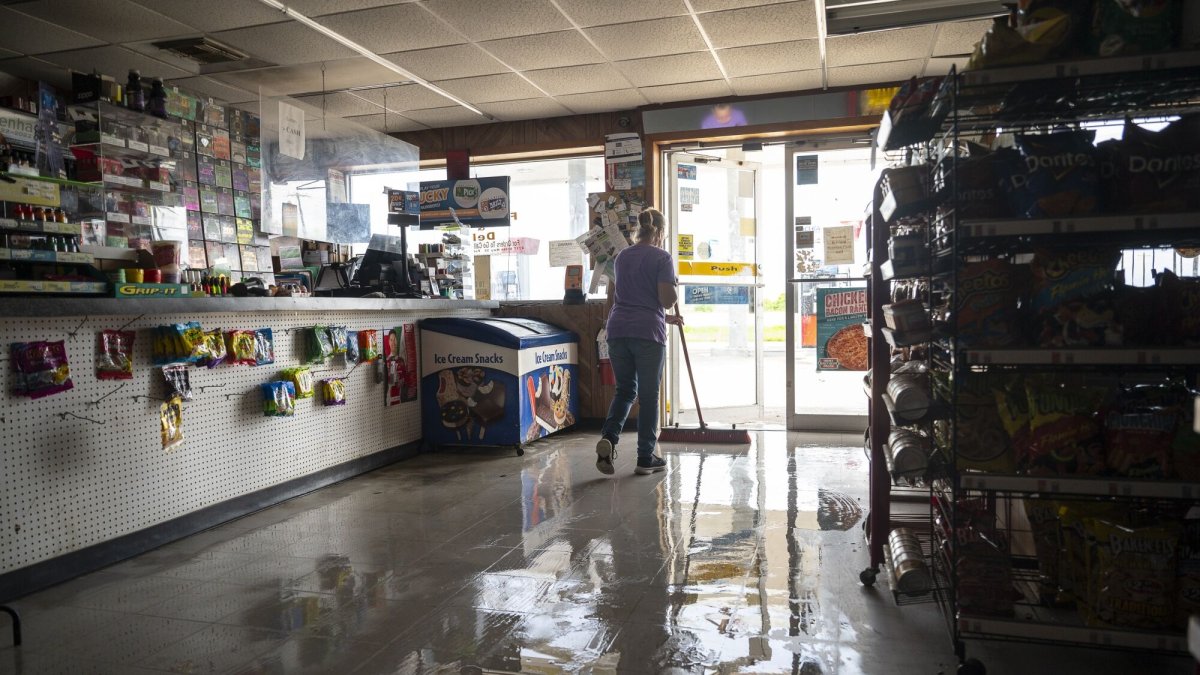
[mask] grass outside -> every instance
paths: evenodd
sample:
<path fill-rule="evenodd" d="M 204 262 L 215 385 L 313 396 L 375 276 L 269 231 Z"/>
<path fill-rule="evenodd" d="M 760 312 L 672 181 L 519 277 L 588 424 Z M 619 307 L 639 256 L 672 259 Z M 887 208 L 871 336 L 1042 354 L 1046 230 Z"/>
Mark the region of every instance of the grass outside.
<path fill-rule="evenodd" d="M 729 326 L 686 326 L 686 334 L 689 341 L 696 342 L 711 342 L 724 343 L 729 341 Z M 763 330 L 764 334 L 764 342 L 785 342 L 785 325 L 766 325 Z M 746 334 L 747 342 L 753 343 L 754 335 L 754 328 L 751 324 L 747 329 Z"/>

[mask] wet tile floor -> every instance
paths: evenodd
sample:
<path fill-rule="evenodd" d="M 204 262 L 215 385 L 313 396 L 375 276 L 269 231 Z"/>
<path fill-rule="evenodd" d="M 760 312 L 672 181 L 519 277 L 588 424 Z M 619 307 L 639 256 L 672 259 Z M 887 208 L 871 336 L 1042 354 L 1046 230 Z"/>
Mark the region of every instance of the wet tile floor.
<path fill-rule="evenodd" d="M 868 560 L 859 525 L 866 509 L 867 467 L 858 437 L 761 431 L 750 448 L 664 446 L 668 471 L 648 477 L 632 474 L 632 453 L 621 454 L 616 477 L 604 477 L 594 469 L 594 435 L 576 434 L 540 441 L 523 458 L 500 454 L 424 455 L 301 497 L 15 602 L 25 618 L 26 645 L 8 647 L 5 618 L 0 620 L 0 673 L 482 673 L 486 672 L 904 674 L 954 673 L 956 662 L 941 618 L 932 604 L 897 607 L 885 586 L 863 588 L 856 579 Z M 967 648 L 995 673 L 1191 673 L 1186 660 L 1105 651 L 971 642 Z"/>

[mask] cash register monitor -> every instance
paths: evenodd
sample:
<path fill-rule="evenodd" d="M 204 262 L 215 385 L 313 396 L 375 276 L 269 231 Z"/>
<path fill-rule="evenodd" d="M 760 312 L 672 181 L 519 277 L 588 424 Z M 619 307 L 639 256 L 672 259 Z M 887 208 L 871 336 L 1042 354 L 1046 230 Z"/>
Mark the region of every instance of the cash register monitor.
<path fill-rule="evenodd" d="M 352 280 L 355 285 L 364 286 L 373 286 L 378 284 L 381 278 L 389 280 L 394 284 L 400 282 L 399 275 L 396 270 L 403 267 L 405 255 L 400 237 L 377 234 L 373 234 L 366 252 L 359 261 Z M 393 263 L 402 263 L 394 266 Z"/>

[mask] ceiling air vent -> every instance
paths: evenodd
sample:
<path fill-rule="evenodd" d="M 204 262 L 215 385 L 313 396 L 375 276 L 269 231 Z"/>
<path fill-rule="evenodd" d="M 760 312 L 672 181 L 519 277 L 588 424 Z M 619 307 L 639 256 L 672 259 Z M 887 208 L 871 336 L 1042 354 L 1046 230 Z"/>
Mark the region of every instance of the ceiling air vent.
<path fill-rule="evenodd" d="M 212 65 L 243 61 L 247 59 L 247 55 L 233 48 L 206 37 L 198 37 L 179 40 L 164 41 L 152 43 L 157 47 L 183 58 L 193 61 L 202 65 Z"/>

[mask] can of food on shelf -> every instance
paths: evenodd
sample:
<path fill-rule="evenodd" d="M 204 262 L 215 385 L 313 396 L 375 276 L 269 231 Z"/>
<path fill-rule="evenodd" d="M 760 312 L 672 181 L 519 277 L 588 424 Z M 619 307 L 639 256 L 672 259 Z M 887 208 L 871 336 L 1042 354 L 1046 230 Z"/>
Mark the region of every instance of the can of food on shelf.
<path fill-rule="evenodd" d="M 919 594 L 929 592 L 932 586 L 932 578 L 924 558 L 920 542 L 915 533 L 910 528 L 898 528 L 890 532 L 888 544 L 891 554 L 897 585 L 896 591 L 906 594 Z"/>
<path fill-rule="evenodd" d="M 928 411 L 930 402 L 926 376 L 918 374 L 896 374 L 889 380 L 887 387 L 887 391 L 893 402 L 897 416 L 909 420 L 918 420 L 925 416 Z"/>
<path fill-rule="evenodd" d="M 931 447 L 928 439 L 920 434 L 911 430 L 899 428 L 893 429 L 889 436 L 887 447 L 892 459 L 893 474 L 897 476 L 918 476 L 924 474 L 927 468 Z"/>

